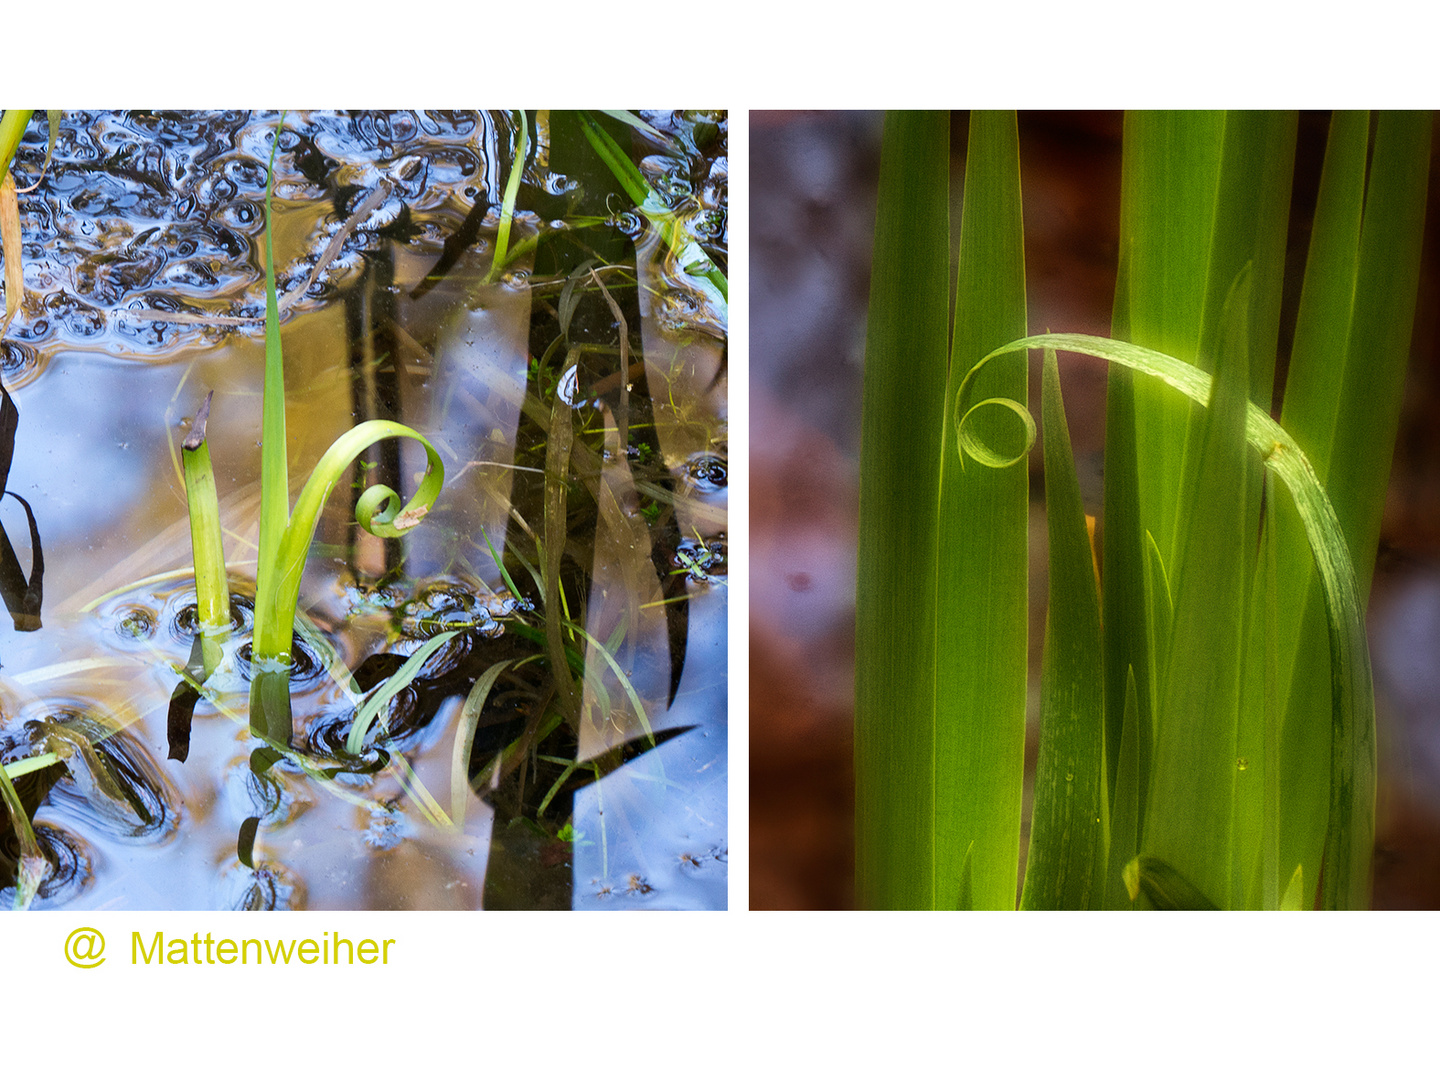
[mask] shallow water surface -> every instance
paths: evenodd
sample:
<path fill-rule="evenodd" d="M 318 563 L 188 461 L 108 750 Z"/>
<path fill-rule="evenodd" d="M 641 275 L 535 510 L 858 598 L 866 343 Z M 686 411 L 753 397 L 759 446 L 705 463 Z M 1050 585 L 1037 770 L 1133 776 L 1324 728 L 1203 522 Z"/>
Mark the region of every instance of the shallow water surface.
<path fill-rule="evenodd" d="M 3 379 L 18 412 L 1 521 L 0 588 L 12 619 L 0 619 L 0 751 L 48 864 L 32 908 L 233 908 L 724 907 L 727 881 L 726 584 L 726 117 L 717 113 L 648 112 L 626 119 L 594 114 L 649 189 L 645 206 L 606 166 L 574 114 L 531 113 L 506 262 L 494 273 L 504 194 L 520 139 L 518 113 L 290 113 L 276 159 L 273 232 L 284 345 L 291 500 L 331 441 L 364 419 L 393 419 L 421 431 L 441 454 L 447 482 L 430 515 L 401 541 L 375 539 L 354 524 L 354 497 L 377 480 L 410 497 L 426 461 L 413 439 L 377 443 L 330 495 L 303 578 L 290 694 L 295 728 L 286 753 L 265 758 L 247 723 L 260 470 L 266 168 L 277 114 L 65 113 L 41 185 L 19 198 L 26 296 L 3 341 Z M 169 713 L 198 628 L 180 446 L 207 392 L 215 391 L 207 432 L 219 492 L 235 627 L 194 711 L 187 758 L 173 761 Z M 381 710 L 358 757 L 344 749 L 357 712 L 421 646 L 452 633 Z M 14 903 L 21 846 L 0 804 L 0 905 Z M 34 182 L 45 156 L 46 122 L 37 115 L 16 156 L 19 187 Z M 55 763 L 22 771 L 43 753 Z"/>

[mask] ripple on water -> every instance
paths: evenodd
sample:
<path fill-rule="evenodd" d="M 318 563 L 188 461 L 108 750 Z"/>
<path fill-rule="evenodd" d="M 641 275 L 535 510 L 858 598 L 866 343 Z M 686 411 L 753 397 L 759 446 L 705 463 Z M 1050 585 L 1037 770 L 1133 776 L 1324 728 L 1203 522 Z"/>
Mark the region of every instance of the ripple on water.
<path fill-rule="evenodd" d="M 22 730 L 36 752 L 55 752 L 64 762 L 65 774 L 50 791 L 47 799 L 57 821 L 75 825 L 82 836 L 96 830 L 116 840 L 153 845 L 164 843 L 178 829 L 180 798 L 149 751 L 126 730 L 114 731 L 93 713 L 80 708 L 64 708 L 25 723 Z"/>
<path fill-rule="evenodd" d="M 222 909 L 248 911 L 271 910 L 299 910 L 305 907 L 305 891 L 303 883 L 285 865 L 261 860 L 253 869 L 245 866 L 235 857 L 222 864 L 219 870 L 216 888 L 217 907 Z"/>
<path fill-rule="evenodd" d="M 226 769 L 222 786 L 222 798 L 229 815 L 237 821 L 256 816 L 265 828 L 272 829 L 296 820 L 313 802 L 302 771 L 288 760 L 283 758 L 262 774 L 257 774 L 251 766 L 249 754 L 232 760 Z"/>
<path fill-rule="evenodd" d="M 697 493 L 713 493 L 726 489 L 728 481 L 728 471 L 726 458 L 716 453 L 701 452 L 691 456 L 684 465 L 684 474 Z"/>
<path fill-rule="evenodd" d="M 193 324 L 154 323 L 123 314 L 129 308 L 184 310 L 201 298 L 205 308 L 235 315 L 263 309 L 263 270 L 252 254 L 264 225 L 263 204 L 270 144 L 278 113 L 102 112 L 75 110 L 62 113 L 50 164 L 40 187 L 19 197 L 26 256 L 27 303 L 9 333 L 40 351 L 6 350 L 7 379 L 44 362 L 52 349 L 104 340 L 114 355 L 167 353 L 203 339 L 208 328 Z M 308 249 L 294 263 L 312 263 L 329 238 L 321 226 L 338 211 L 334 201 L 355 194 L 342 171 L 360 169 L 371 177 L 367 192 L 382 176 L 395 187 L 394 197 L 346 241 L 347 261 L 385 241 L 383 230 L 402 217 L 450 236 L 491 182 L 477 188 L 476 179 L 494 174 L 495 120 L 459 113 L 342 113 L 288 113 L 276 167 L 276 197 L 304 205 L 313 217 Z M 39 172 L 49 131 L 42 118 L 29 124 L 17 155 L 19 170 Z M 36 312 L 66 311 L 65 318 L 36 319 Z M 299 279 L 291 266 L 280 266 L 279 277 Z M 320 303 L 323 290 L 301 303 Z"/>
<path fill-rule="evenodd" d="M 127 649 L 149 652 L 158 647 L 172 653 L 177 645 L 187 650 L 200 629 L 194 586 L 178 586 L 167 590 L 133 589 L 98 606 L 97 619 L 108 632 L 107 643 Z M 253 600 L 238 594 L 231 594 L 231 632 L 238 635 L 248 634 L 253 626 Z"/>
<path fill-rule="evenodd" d="M 67 830 L 38 821 L 34 827 L 37 844 L 50 867 L 37 890 L 37 901 L 31 904 L 37 909 L 60 908 L 84 893 L 94 879 L 93 857 L 83 840 Z M 0 838 L 0 909 L 13 906 L 15 873 L 19 855 L 18 837 L 8 827 Z"/>

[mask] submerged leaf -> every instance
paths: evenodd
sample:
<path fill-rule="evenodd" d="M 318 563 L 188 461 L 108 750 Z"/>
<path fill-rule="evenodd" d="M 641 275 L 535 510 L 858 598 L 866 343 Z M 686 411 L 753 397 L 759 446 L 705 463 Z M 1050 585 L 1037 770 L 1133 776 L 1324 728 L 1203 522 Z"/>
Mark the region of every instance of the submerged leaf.
<path fill-rule="evenodd" d="M 0 800 L 3 804 L 10 824 L 17 837 L 20 854 L 14 906 L 16 910 L 25 910 L 33 900 L 49 865 L 40 848 L 28 814 L 19 795 L 11 781 L 8 769 L 0 768 Z"/>
<path fill-rule="evenodd" d="M 253 851 L 260 821 L 259 817 L 251 816 L 243 821 L 237 837 L 237 857 L 240 863 L 250 869 L 254 870 Z"/>
<path fill-rule="evenodd" d="M 413 681 L 426 661 L 437 651 L 457 635 L 461 631 L 447 631 L 428 639 L 408 657 L 398 671 L 387 680 L 378 691 L 365 702 L 357 712 L 346 742 L 346 751 L 353 756 L 359 756 L 363 749 L 364 740 L 370 725 L 377 716 L 385 723 L 382 711 L 396 695 Z"/>

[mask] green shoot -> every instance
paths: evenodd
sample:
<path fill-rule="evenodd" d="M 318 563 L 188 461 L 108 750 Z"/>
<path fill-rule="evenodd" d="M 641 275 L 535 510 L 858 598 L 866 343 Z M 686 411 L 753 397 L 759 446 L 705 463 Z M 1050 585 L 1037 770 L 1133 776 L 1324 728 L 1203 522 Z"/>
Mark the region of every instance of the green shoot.
<path fill-rule="evenodd" d="M 399 422 L 368 420 L 340 436 L 317 463 L 291 511 L 288 502 L 284 374 L 273 256 L 273 210 L 274 157 L 279 143 L 278 134 L 272 147 L 266 197 L 266 361 L 263 400 L 262 490 L 255 623 L 254 656 L 258 662 L 288 665 L 301 575 L 326 497 L 354 462 L 369 446 L 387 437 L 406 437 L 418 440 L 427 452 L 427 470 L 414 497 L 402 508 L 399 494 L 381 484 L 368 488 L 359 499 L 355 514 L 360 526 L 378 537 L 399 538 L 423 520 L 443 486 L 444 467 L 437 451 L 424 436 Z"/>
<path fill-rule="evenodd" d="M 224 558 L 218 499 L 206 435 L 210 407 L 213 396 L 213 391 L 206 397 L 182 446 L 182 453 L 196 580 L 197 606 L 206 674 L 213 672 L 218 661 L 220 644 L 231 625 L 230 603 Z"/>
<path fill-rule="evenodd" d="M 483 709 L 496 681 L 506 668 L 511 665 L 511 661 L 501 661 L 492 665 L 484 672 L 471 689 L 462 708 L 452 759 L 451 791 L 452 795 L 451 819 L 462 829 L 467 815 L 465 793 L 468 789 L 469 767 L 476 733 Z"/>
<path fill-rule="evenodd" d="M 357 712 L 346 743 L 347 752 L 356 756 L 360 754 L 370 725 L 374 720 L 398 693 L 412 682 L 422 666 L 431 656 L 460 632 L 449 631 L 430 638 L 408 658 L 398 671 L 388 679 L 365 703 Z"/>
<path fill-rule="evenodd" d="M 519 124 L 515 152 L 503 197 L 499 226 L 491 268 L 485 279 L 485 284 L 494 284 L 510 258 L 509 241 L 518 194 L 528 150 L 528 122 L 524 110 L 517 110 Z"/>

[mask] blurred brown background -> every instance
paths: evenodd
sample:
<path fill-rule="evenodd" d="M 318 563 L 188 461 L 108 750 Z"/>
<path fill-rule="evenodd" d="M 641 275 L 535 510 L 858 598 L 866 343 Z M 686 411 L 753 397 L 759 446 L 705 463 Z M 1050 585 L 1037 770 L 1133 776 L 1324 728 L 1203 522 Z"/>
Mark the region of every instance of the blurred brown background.
<path fill-rule="evenodd" d="M 853 904 L 853 812 L 851 766 L 856 485 L 864 329 L 882 117 L 877 113 L 751 113 L 751 580 L 750 584 L 751 908 L 846 908 Z M 1440 908 L 1440 302 L 1440 179 L 1432 165 L 1424 259 L 1408 381 L 1369 616 L 1376 684 L 1381 767 L 1374 903 L 1376 908 Z M 1122 114 L 1028 111 L 1019 116 L 1030 329 L 1108 334 L 1116 270 Z M 1329 119 L 1326 112 L 1301 115 L 1278 370 L 1286 363 Z M 1062 371 L 1068 417 L 1087 500 L 1098 509 L 1103 456 L 1104 365 L 1072 357 Z M 1043 491 L 1038 444 L 1032 460 L 1032 683 L 1036 685 L 1045 588 Z M 963 112 L 952 123 L 953 184 L 958 201 L 967 123 Z M 1031 400 L 1038 400 L 1038 364 L 1032 372 Z M 1026 753 L 1033 770 L 1034 716 Z"/>

